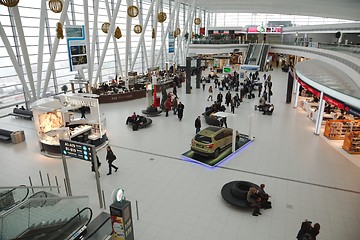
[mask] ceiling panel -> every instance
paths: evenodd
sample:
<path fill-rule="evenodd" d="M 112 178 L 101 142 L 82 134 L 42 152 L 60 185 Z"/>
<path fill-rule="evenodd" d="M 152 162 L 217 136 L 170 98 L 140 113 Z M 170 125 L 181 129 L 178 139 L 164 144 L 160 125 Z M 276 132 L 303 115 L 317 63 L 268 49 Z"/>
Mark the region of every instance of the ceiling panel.
<path fill-rule="evenodd" d="M 360 0 L 304 0 L 300 1 L 290 0 L 272 0 L 268 1 L 258 0 L 247 1 L 231 0 L 196 0 L 196 6 L 211 12 L 229 12 L 252 13 L 265 13 L 288 14 L 323 17 L 336 18 L 360 21 Z M 192 4 L 193 0 L 182 0 L 182 2 Z"/>

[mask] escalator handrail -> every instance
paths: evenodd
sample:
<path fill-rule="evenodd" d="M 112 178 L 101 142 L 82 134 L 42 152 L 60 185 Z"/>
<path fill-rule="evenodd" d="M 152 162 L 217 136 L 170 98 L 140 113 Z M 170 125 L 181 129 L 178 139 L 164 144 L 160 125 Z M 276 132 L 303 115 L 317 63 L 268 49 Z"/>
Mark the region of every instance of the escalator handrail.
<path fill-rule="evenodd" d="M 33 201 L 44 200 L 44 198 L 33 198 L 29 199 L 29 198 L 15 206 L 7 211 L 3 214 L 1 216 L 1 218 L 7 217 L 6 216 L 27 204 Z M 45 199 L 48 200 L 60 200 L 67 199 L 84 198 L 88 198 L 88 196 L 69 196 L 67 197 L 50 197 Z"/>
<path fill-rule="evenodd" d="M 260 65 L 261 61 L 261 57 L 264 51 L 264 46 L 265 46 L 263 42 L 261 45 L 261 48 L 258 55 L 256 65 Z"/>
<path fill-rule="evenodd" d="M 64 224 L 59 227 L 59 228 L 46 232 L 42 232 L 41 235 L 51 233 L 56 232 L 63 228 L 73 220 L 79 216 L 83 211 L 88 210 L 90 211 L 90 216 L 88 220 L 85 225 L 86 227 L 90 222 L 92 218 L 93 214 L 93 213 L 92 209 L 88 207 L 85 207 L 70 219 Z M 41 234 L 35 234 L 33 235 L 32 235 L 24 237 L 19 237 L 15 239 L 28 239 L 39 235 Z"/>
<path fill-rule="evenodd" d="M 26 188 L 26 194 L 24 198 L 18 201 L 14 202 L 14 204 L 9 208 L 8 209 L 8 210 L 13 208 L 13 207 L 26 200 L 28 195 L 29 195 L 29 188 L 25 185 L 20 185 L 17 187 L 15 187 L 7 192 L 3 195 L 0 197 L 3 198 L 14 191 L 19 188 Z"/>

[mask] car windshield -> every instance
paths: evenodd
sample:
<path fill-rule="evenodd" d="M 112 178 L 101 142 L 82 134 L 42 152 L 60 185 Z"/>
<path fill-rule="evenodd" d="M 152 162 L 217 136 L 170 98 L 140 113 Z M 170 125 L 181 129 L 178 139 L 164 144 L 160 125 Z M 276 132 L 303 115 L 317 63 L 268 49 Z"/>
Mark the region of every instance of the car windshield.
<path fill-rule="evenodd" d="M 210 144 L 212 142 L 210 137 L 209 137 L 202 135 L 197 134 L 195 137 L 195 141 L 196 141 L 206 144 Z"/>

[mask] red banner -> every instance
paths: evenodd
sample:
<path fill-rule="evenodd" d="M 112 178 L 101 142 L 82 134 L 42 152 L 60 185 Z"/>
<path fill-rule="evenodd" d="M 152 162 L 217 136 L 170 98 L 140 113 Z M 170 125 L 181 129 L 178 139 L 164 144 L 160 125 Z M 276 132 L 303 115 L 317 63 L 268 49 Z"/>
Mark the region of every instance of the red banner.
<path fill-rule="evenodd" d="M 339 102 L 339 101 L 329 97 L 325 95 L 324 95 L 323 99 L 328 103 L 337 107 L 342 110 L 345 110 L 345 107 L 343 103 Z"/>
<path fill-rule="evenodd" d="M 317 97 L 320 97 L 320 92 L 313 88 L 308 85 L 302 81 L 301 82 L 300 78 L 297 78 L 298 81 L 302 87 L 313 94 Z"/>
<path fill-rule="evenodd" d="M 200 35 L 205 35 L 205 27 L 200 27 L 200 30 L 199 31 Z"/>

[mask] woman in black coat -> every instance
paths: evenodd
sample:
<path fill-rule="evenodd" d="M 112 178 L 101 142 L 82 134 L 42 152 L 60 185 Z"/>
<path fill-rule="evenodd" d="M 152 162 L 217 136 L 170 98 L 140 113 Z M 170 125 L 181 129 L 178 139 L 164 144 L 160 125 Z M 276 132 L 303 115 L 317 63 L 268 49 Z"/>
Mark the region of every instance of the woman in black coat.
<path fill-rule="evenodd" d="M 106 160 L 108 161 L 109 167 L 109 171 L 107 175 L 113 174 L 112 173 L 112 168 L 116 169 L 115 170 L 115 173 L 118 169 L 119 168 L 112 164 L 113 162 L 116 158 L 116 157 L 113 152 L 110 146 L 107 146 L 107 151 Z"/>

